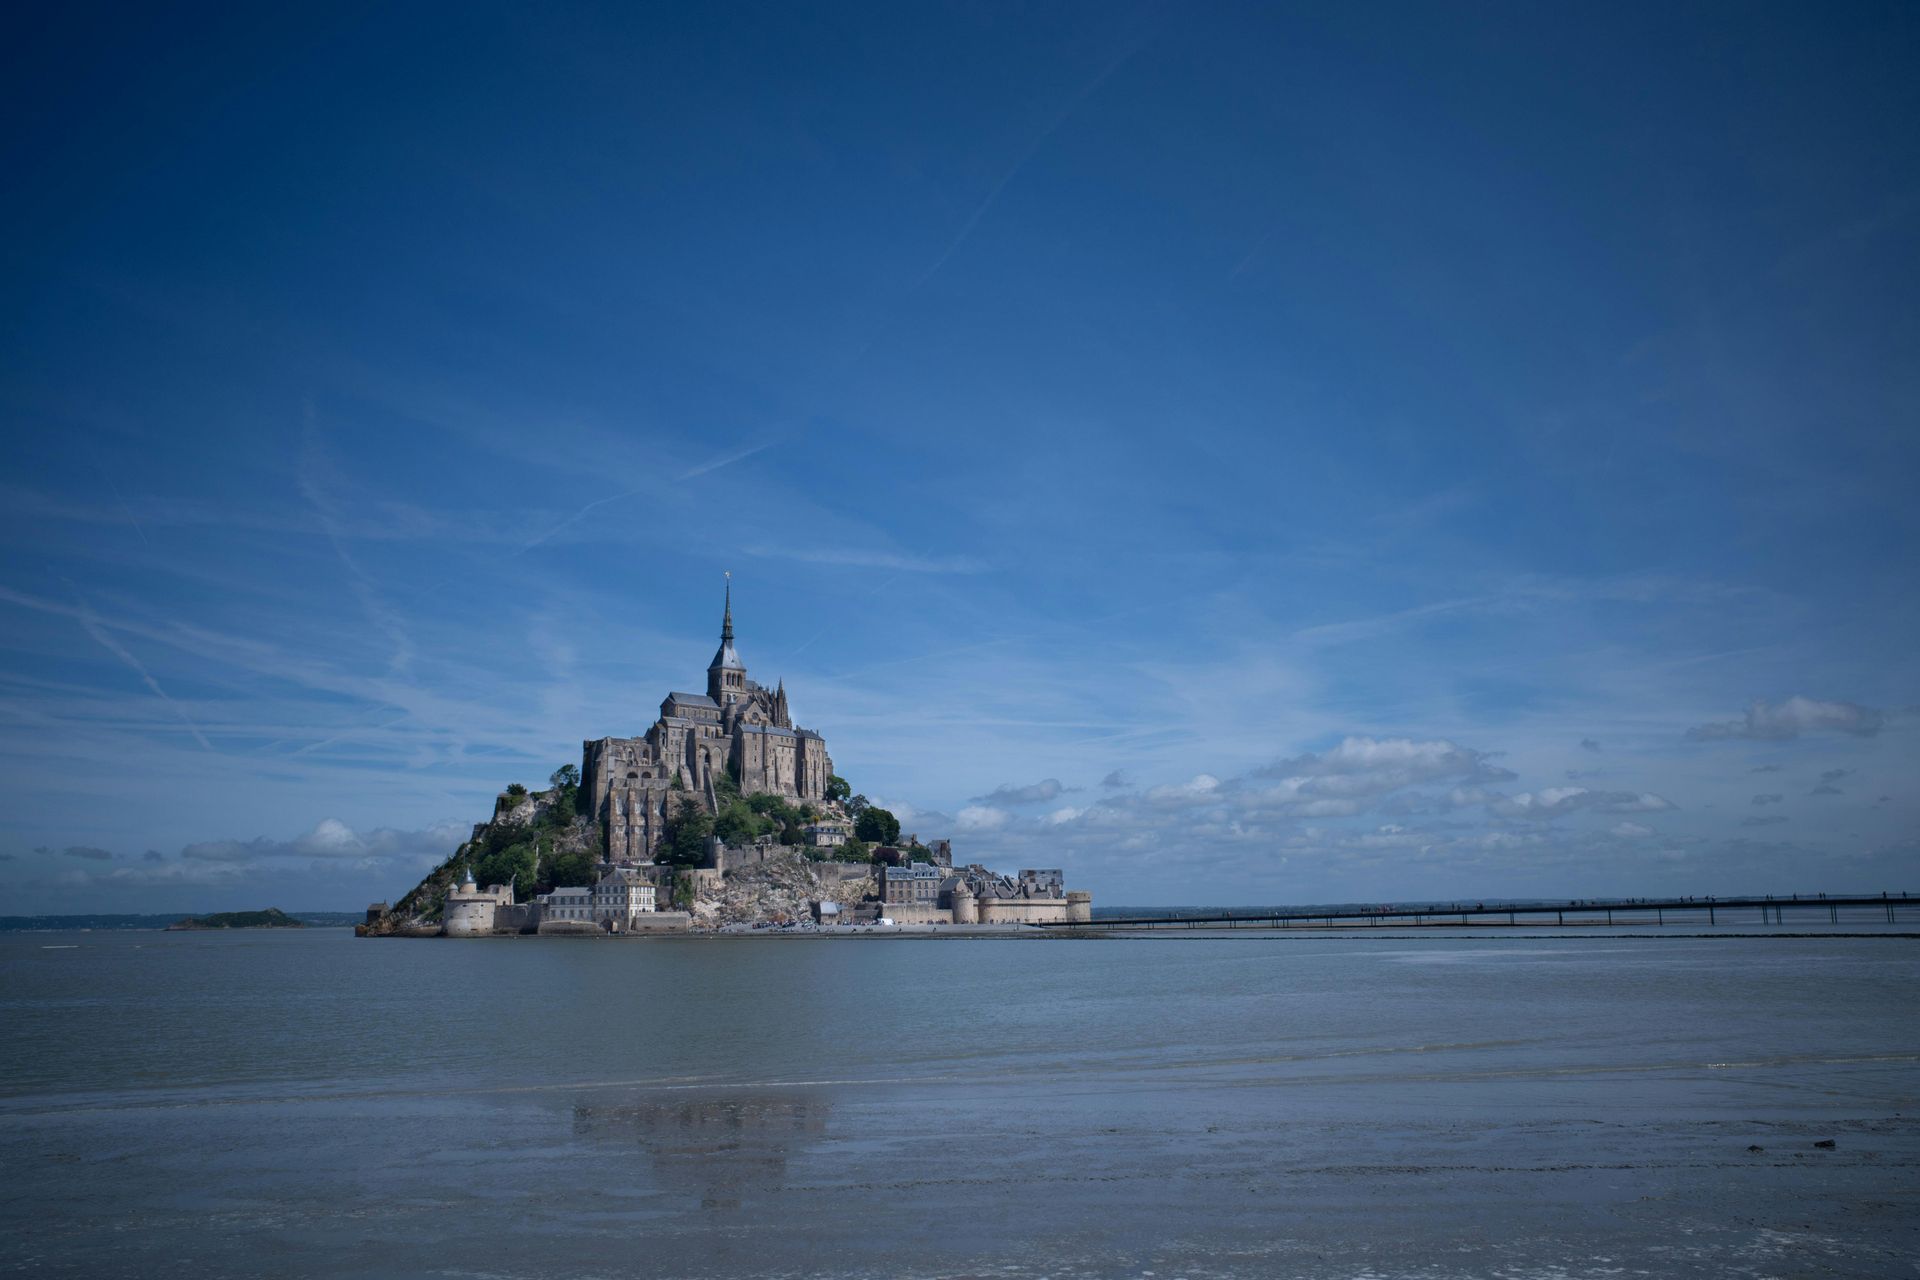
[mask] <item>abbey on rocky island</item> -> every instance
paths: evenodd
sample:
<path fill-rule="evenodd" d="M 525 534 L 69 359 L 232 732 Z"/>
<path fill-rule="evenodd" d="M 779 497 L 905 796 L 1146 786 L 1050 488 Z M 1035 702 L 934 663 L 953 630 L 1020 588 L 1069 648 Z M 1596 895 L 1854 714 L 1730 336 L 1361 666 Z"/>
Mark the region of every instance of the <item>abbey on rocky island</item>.
<path fill-rule="evenodd" d="M 607 834 L 607 858 L 614 863 L 650 861 L 661 838 L 674 792 L 700 796 L 710 811 L 718 807 L 713 779 L 730 774 L 742 793 L 770 793 L 795 802 L 823 802 L 833 765 L 820 734 L 792 724 L 783 681 L 771 690 L 749 679 L 735 648 L 729 580 L 719 647 L 707 669 L 706 693 L 669 692 L 661 705 L 659 718 L 642 737 L 593 739 L 583 743 L 579 811 L 595 820 Z"/>

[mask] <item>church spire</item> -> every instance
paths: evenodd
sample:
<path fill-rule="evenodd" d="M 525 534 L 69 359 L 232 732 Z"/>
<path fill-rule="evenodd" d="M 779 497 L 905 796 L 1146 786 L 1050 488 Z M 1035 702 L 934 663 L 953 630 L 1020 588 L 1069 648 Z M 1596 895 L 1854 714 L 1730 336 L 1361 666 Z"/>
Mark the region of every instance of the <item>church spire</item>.
<path fill-rule="evenodd" d="M 731 574 L 727 573 L 726 601 L 720 645 L 708 669 L 708 696 L 723 707 L 744 699 L 748 688 L 745 669 L 735 650 L 731 611 Z"/>

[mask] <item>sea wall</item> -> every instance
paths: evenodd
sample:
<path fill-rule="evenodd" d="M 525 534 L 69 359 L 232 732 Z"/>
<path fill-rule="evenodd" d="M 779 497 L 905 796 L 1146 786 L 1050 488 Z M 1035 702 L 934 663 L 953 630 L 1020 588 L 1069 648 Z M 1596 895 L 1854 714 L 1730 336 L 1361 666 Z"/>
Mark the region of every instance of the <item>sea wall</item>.
<path fill-rule="evenodd" d="M 1069 919 L 1069 901 L 1062 899 L 1003 899 L 983 898 L 978 901 L 979 924 L 1018 923 L 1024 924 L 1064 922 Z"/>
<path fill-rule="evenodd" d="M 896 904 L 882 904 L 879 909 L 881 916 L 892 920 L 897 924 L 954 924 L 954 911 L 928 903 L 900 903 Z"/>

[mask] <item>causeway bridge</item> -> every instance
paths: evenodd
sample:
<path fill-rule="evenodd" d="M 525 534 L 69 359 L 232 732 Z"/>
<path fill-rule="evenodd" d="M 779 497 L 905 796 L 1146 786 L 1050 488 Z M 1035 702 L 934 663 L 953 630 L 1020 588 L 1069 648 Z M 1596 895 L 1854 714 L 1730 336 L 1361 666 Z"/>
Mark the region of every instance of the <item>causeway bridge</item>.
<path fill-rule="evenodd" d="M 1881 894 L 1591 899 L 1542 902 L 1478 902 L 1346 905 L 1334 907 L 1269 908 L 1097 917 L 1090 922 L 1036 922 L 1036 927 L 1068 931 L 1124 930 L 1343 928 L 1358 926 L 1432 927 L 1515 926 L 1581 927 L 1752 924 L 1920 923 L 1920 896 Z"/>

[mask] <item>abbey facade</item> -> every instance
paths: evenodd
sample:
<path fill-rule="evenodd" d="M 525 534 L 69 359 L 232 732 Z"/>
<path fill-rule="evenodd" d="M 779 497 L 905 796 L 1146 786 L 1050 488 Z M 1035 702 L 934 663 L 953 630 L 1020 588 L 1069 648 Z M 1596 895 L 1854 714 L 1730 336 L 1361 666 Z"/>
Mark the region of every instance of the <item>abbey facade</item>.
<path fill-rule="evenodd" d="M 615 863 L 649 861 L 660 840 L 670 804 L 678 794 L 694 797 L 711 811 L 717 808 L 714 779 L 730 773 L 743 793 L 771 793 L 793 801 L 823 802 L 833 765 L 820 734 L 792 725 L 783 682 L 772 691 L 750 680 L 734 646 L 729 583 L 719 648 L 708 668 L 706 693 L 670 692 L 661 705 L 659 718 L 643 737 L 590 740 L 583 743 L 580 810 L 600 823 L 607 836 L 608 858 Z"/>

